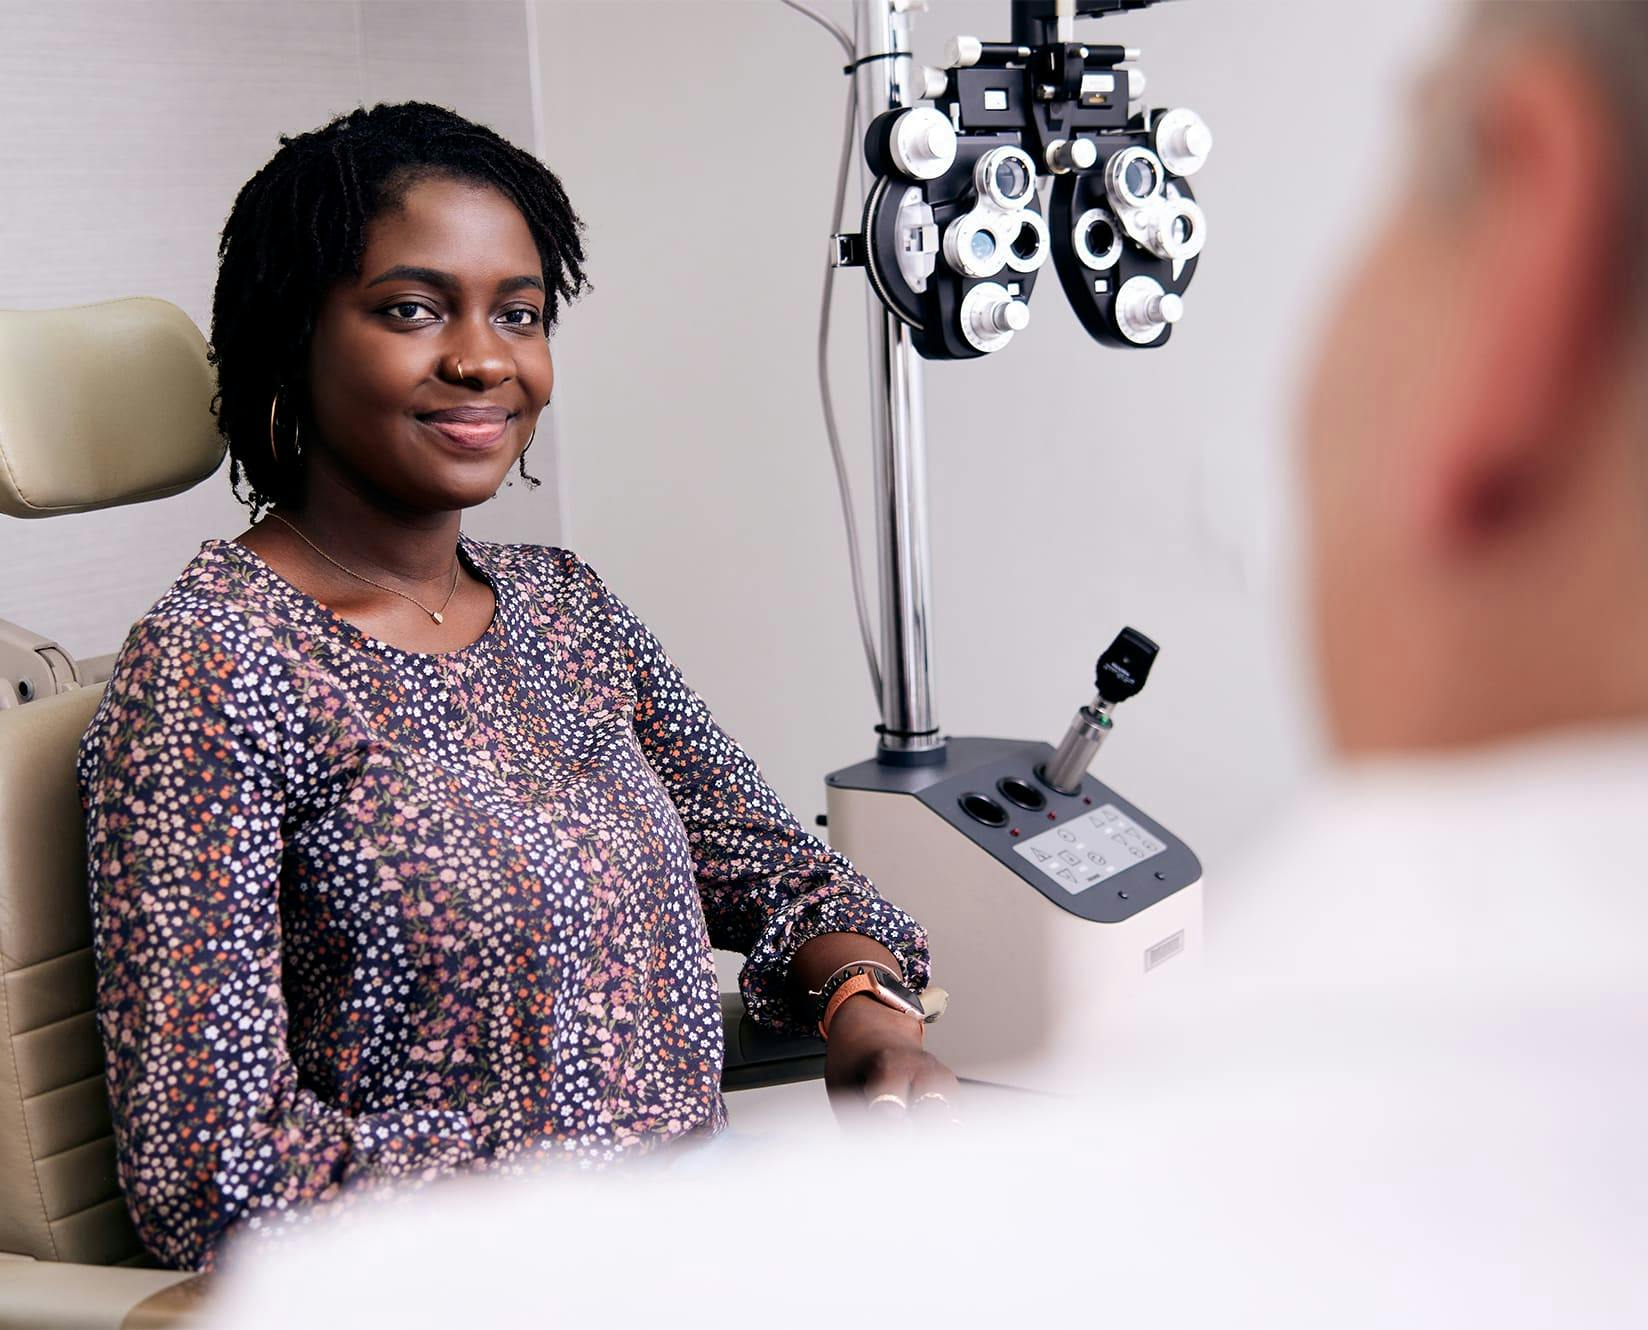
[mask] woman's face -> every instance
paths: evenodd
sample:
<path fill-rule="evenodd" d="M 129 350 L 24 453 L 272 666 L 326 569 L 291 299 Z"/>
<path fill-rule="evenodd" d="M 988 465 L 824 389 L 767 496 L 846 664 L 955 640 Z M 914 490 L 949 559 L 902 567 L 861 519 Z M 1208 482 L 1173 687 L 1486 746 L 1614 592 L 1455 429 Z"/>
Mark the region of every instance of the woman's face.
<path fill-rule="evenodd" d="M 369 224 L 359 278 L 340 278 L 322 300 L 308 355 L 312 410 L 324 457 L 310 457 L 309 485 L 328 482 L 328 474 L 380 504 L 409 513 L 461 510 L 483 502 L 495 493 L 522 452 L 553 388 L 553 366 L 543 327 L 545 297 L 541 259 L 524 217 L 507 197 L 490 186 L 433 176 L 408 187 L 401 207 L 384 212 Z M 430 416 L 458 408 L 491 408 L 500 430 L 484 421 L 456 427 L 470 436 L 468 444 L 438 429 Z"/>

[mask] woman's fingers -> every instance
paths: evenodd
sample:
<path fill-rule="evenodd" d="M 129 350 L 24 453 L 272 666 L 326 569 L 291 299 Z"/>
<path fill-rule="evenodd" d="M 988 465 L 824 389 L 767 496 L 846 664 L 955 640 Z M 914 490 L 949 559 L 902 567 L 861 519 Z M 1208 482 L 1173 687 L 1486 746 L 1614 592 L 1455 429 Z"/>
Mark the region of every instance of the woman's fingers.
<path fill-rule="evenodd" d="M 930 1055 L 919 1051 L 898 1051 L 884 1054 L 873 1060 L 863 1085 L 863 1101 L 867 1112 L 873 1116 L 917 1120 L 923 1123 L 954 1120 L 957 1116 L 958 1081 L 950 1070 Z"/>
<path fill-rule="evenodd" d="M 863 1085 L 863 1102 L 870 1115 L 902 1117 L 909 1109 L 915 1077 L 914 1059 L 921 1055 L 885 1049 L 870 1060 Z"/>
<path fill-rule="evenodd" d="M 960 1120 L 959 1095 L 959 1082 L 949 1068 L 934 1058 L 928 1057 L 926 1064 L 918 1070 L 912 1080 L 910 1110 L 912 1117 L 924 1121 L 956 1122 Z"/>

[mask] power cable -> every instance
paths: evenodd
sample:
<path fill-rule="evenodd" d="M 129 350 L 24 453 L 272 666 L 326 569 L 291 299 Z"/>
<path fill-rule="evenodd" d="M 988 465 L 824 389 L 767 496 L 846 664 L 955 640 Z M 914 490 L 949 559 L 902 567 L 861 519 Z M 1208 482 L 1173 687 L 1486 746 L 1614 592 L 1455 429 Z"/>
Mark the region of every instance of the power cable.
<path fill-rule="evenodd" d="M 855 506 L 835 414 L 829 375 L 828 346 L 835 267 L 832 256 L 826 262 L 820 313 L 817 349 L 818 374 L 825 424 L 837 478 L 845 524 L 853 595 L 866 659 L 878 710 L 883 700 L 881 669 L 867 606 Z M 857 62 L 856 49 L 845 31 L 824 16 L 795 0 L 780 1 L 810 18 L 833 33 L 849 58 L 849 85 L 832 215 L 832 233 L 839 233 L 844 224 L 847 178 L 854 136 L 857 107 L 857 79 L 851 76 Z"/>

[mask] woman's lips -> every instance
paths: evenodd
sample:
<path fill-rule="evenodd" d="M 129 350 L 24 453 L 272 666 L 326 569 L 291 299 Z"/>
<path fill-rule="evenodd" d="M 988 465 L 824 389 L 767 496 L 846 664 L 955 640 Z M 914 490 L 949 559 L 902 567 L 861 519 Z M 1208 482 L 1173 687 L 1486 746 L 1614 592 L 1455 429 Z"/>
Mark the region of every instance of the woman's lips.
<path fill-rule="evenodd" d="M 506 415 L 491 420 L 465 421 L 442 418 L 422 419 L 422 423 L 439 432 L 459 447 L 467 449 L 484 449 L 498 442 L 507 430 L 511 417 Z"/>

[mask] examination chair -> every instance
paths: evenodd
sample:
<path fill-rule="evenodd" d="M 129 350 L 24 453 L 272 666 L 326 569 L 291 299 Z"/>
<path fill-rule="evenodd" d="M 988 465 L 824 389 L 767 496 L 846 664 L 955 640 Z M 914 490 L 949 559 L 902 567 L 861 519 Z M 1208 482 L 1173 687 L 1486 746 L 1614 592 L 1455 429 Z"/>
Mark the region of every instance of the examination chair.
<path fill-rule="evenodd" d="M 0 1330 L 185 1326 L 195 1324 L 211 1277 L 164 1269 L 146 1253 L 132 1226 L 120 1187 L 97 1027 L 83 828 L 73 764 L 115 654 L 77 660 L 57 643 L 0 618 Z M 202 335 L 182 310 L 160 299 L 132 298 L 60 310 L 0 312 L 0 515 L 43 518 L 169 497 L 216 473 L 225 451 L 208 406 L 215 387 Z M 742 1090 L 820 1076 L 824 1064 L 819 1040 L 778 1038 L 753 1026 L 734 993 L 722 996 L 727 1050 L 724 1089 Z M 930 989 L 930 1010 L 942 1009 L 942 994 Z"/>

